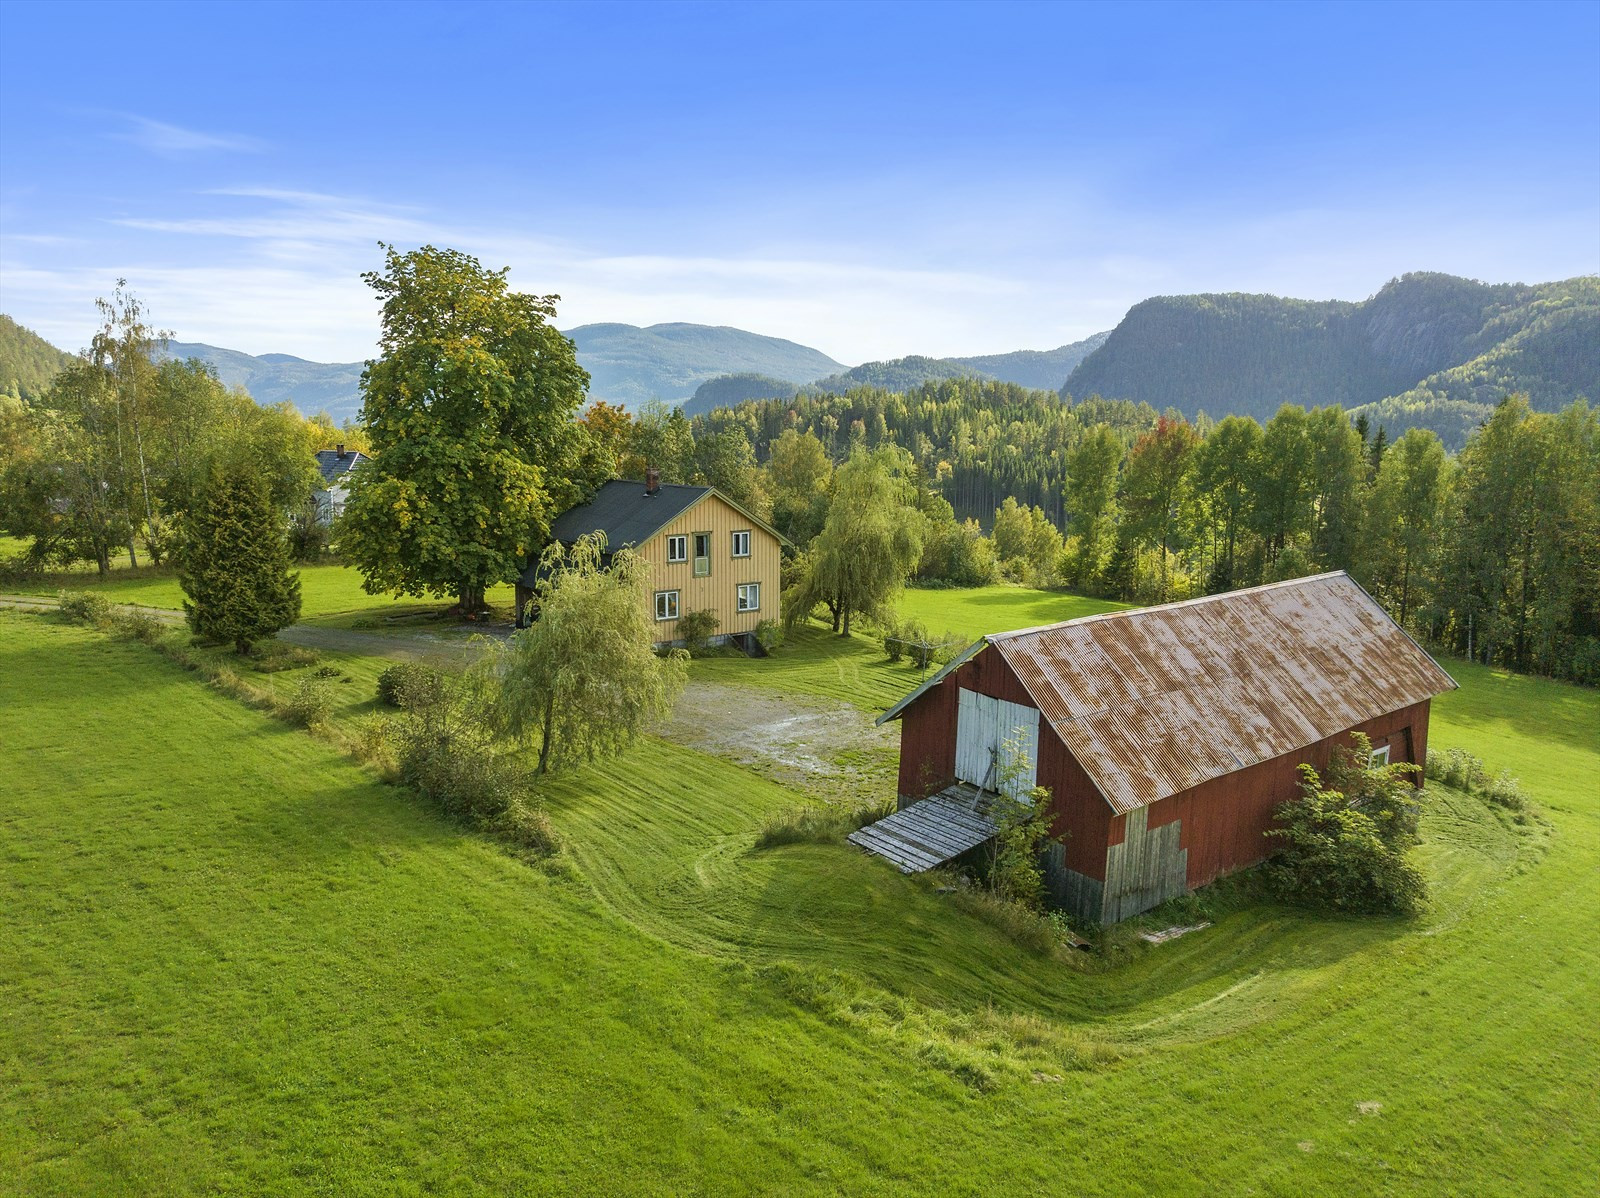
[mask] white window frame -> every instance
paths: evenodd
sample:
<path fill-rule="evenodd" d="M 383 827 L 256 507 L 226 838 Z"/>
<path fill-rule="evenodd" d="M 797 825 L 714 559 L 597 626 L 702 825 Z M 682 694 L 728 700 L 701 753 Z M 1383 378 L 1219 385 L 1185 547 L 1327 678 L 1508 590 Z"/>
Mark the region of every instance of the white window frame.
<path fill-rule="evenodd" d="M 678 619 L 680 610 L 679 591 L 675 589 L 655 591 L 655 617 L 657 621 L 670 621 Z"/>
<path fill-rule="evenodd" d="M 688 561 L 688 534 L 671 534 L 666 537 L 667 545 L 667 563 L 672 564 L 680 564 Z"/>
<path fill-rule="evenodd" d="M 751 530 L 739 530 L 732 533 L 732 558 L 749 558 L 751 554 Z"/>
<path fill-rule="evenodd" d="M 709 531 L 693 533 L 694 543 L 691 550 L 698 550 L 703 537 L 706 551 L 703 555 L 697 552 L 693 552 L 693 573 L 695 577 L 709 577 L 712 572 L 712 563 L 714 534 Z"/>
<path fill-rule="evenodd" d="M 1380 766 L 1386 766 L 1390 764 L 1390 746 L 1386 744 L 1371 751 L 1369 762 L 1369 768 L 1376 768 Z"/>
<path fill-rule="evenodd" d="M 760 610 L 760 582 L 740 584 L 737 589 L 737 610 L 742 613 L 747 612 L 755 612 Z M 753 602 L 747 601 L 747 596 L 753 597 Z"/>

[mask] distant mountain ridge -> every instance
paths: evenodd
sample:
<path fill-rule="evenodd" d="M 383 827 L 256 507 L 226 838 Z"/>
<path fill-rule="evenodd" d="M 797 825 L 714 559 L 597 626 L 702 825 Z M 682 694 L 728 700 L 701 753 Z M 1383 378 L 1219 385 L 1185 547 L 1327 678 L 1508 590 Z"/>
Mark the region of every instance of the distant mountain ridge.
<path fill-rule="evenodd" d="M 790 341 L 724 326 L 672 323 L 641 327 L 616 323 L 582 325 L 565 332 L 576 345 L 578 360 L 591 375 L 590 397 L 634 407 L 655 397 L 674 404 L 689 399 L 700 384 L 720 375 L 751 373 L 805 384 L 843 369 L 843 365 L 817 350 Z"/>
<path fill-rule="evenodd" d="M 1282 403 L 1342 406 L 1364 412 L 1394 435 L 1416 424 L 1435 429 L 1453 449 L 1495 402 L 1512 391 L 1527 392 L 1535 409 L 1553 410 L 1578 397 L 1600 398 L 1600 278 L 1590 276 L 1543 284 L 1489 284 L 1442 274 L 1416 273 L 1395 278 L 1366 302 L 1306 301 L 1263 295 L 1230 294 L 1156 297 L 1134 306 L 1105 342 L 1072 370 L 1062 395 L 1132 399 L 1194 415 L 1247 414 L 1265 422 Z"/>
<path fill-rule="evenodd" d="M 1025 350 L 1002 354 L 941 358 L 914 355 L 885 361 L 870 362 L 817 380 L 805 386 L 764 375 L 745 373 L 723 375 L 703 383 L 682 407 L 686 415 L 699 415 L 718 407 L 731 407 L 747 400 L 783 398 L 803 390 L 842 393 L 855 387 L 868 386 L 891 391 L 913 390 L 926 382 L 957 378 L 969 378 L 1010 382 L 1039 390 L 1057 390 L 1081 360 L 1104 343 L 1111 333 L 1101 332 L 1083 340 L 1046 351 Z"/>

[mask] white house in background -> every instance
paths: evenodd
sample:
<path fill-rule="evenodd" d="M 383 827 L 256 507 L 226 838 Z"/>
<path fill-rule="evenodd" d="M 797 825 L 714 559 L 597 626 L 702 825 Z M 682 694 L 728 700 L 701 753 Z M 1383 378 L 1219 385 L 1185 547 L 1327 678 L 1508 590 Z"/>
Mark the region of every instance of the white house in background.
<path fill-rule="evenodd" d="M 367 455 L 355 450 L 349 450 L 341 443 L 334 448 L 318 451 L 315 456 L 323 484 L 314 494 L 319 522 L 326 524 L 342 513 L 347 494 L 348 475 L 359 465 L 369 460 Z"/>

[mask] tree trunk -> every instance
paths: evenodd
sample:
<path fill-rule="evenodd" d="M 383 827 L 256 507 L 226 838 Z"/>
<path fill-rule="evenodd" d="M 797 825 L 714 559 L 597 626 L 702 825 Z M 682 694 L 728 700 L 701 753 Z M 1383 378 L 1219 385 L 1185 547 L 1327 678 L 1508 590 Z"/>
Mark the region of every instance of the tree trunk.
<path fill-rule="evenodd" d="M 541 745 L 537 772 L 542 775 L 547 772 L 549 758 L 552 741 L 552 735 L 554 704 L 554 694 L 547 698 L 541 734 Z"/>

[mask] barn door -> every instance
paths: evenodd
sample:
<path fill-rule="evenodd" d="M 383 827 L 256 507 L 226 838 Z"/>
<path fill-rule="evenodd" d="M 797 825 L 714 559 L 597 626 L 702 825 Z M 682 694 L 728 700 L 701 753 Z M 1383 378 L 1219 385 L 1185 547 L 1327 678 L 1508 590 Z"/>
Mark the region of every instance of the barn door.
<path fill-rule="evenodd" d="M 963 688 L 958 692 L 958 718 L 955 773 L 958 779 L 991 790 L 996 789 L 999 781 L 999 758 L 1008 739 L 1019 741 L 1022 768 L 1018 783 L 1024 792 L 1036 785 L 1038 741 L 1038 711 L 1034 708 L 1001 700 Z"/>

